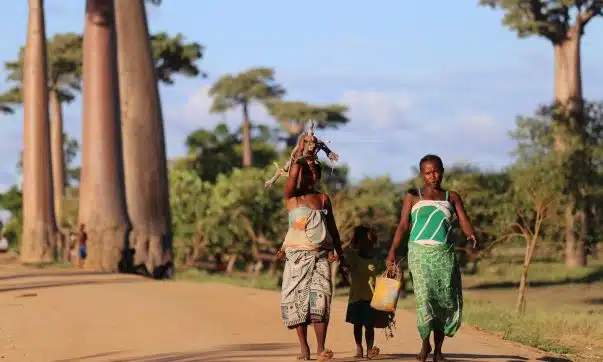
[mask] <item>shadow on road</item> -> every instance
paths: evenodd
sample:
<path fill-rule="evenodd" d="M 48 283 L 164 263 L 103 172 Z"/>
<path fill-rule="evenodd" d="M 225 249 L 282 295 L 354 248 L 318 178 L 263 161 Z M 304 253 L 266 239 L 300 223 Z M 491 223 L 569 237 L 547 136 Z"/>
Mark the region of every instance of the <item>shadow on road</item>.
<path fill-rule="evenodd" d="M 298 346 L 294 344 L 282 343 L 264 343 L 260 344 L 251 344 L 229 345 L 217 349 L 197 352 L 164 353 L 151 355 L 131 357 L 117 357 L 116 355 L 123 354 L 127 351 L 111 352 L 79 357 L 71 359 L 55 360 L 54 362 L 100 361 L 109 362 L 194 362 L 198 361 L 209 362 L 228 362 L 251 361 L 261 361 L 268 358 L 276 358 L 280 357 L 294 360 L 295 356 L 290 353 L 284 353 L 281 351 Z M 115 359 L 107 359 L 110 356 Z"/>
<path fill-rule="evenodd" d="M 84 280 L 73 280 L 50 282 L 25 283 L 17 285 L 4 287 L 0 286 L 0 293 L 16 291 L 27 290 L 42 289 L 81 285 L 108 284 L 112 284 L 135 283 L 145 282 L 147 280 L 140 278 L 136 279 L 116 279 Z"/>
<path fill-rule="evenodd" d="M 52 277 L 75 276 L 79 276 L 102 275 L 106 275 L 113 274 L 106 272 L 84 271 L 67 271 L 65 272 L 47 272 L 27 273 L 23 273 L 10 275 L 0 276 L 0 281 L 5 280 L 22 279 L 26 278 L 45 277 Z"/>
<path fill-rule="evenodd" d="M 588 299 L 584 300 L 584 303 L 592 305 L 603 305 L 603 298 L 590 298 L 592 299 Z"/>
<path fill-rule="evenodd" d="M 575 278 L 566 278 L 565 280 L 553 281 L 540 281 L 530 282 L 529 285 L 532 288 L 554 286 L 573 284 L 590 284 L 603 281 L 603 267 L 600 267 L 583 277 Z M 503 281 L 505 282 L 486 283 L 473 285 L 465 288 L 469 290 L 478 290 L 501 289 L 517 288 L 520 282 Z"/>
<path fill-rule="evenodd" d="M 520 356 L 510 355 L 503 355 L 481 354 L 467 354 L 449 353 L 445 353 L 445 357 L 451 362 L 472 361 L 477 361 L 481 360 L 490 361 L 518 362 L 528 361 L 528 359 Z M 392 355 L 384 355 L 377 359 L 384 360 L 401 360 L 416 361 L 416 354 L 394 354 Z M 427 359 L 432 361 L 432 355 Z"/>
<path fill-rule="evenodd" d="M 195 352 L 165 353 L 132 357 L 117 357 L 117 355 L 126 353 L 126 351 L 97 354 L 70 359 L 58 360 L 53 362 L 99 361 L 112 362 L 232 362 L 242 362 L 272 360 L 295 360 L 295 354 L 282 352 L 287 349 L 297 349 L 297 344 L 275 343 L 263 343 L 261 344 L 251 344 L 229 345 L 217 349 Z M 451 361 L 493 361 L 516 362 L 528 361 L 528 359 L 520 356 L 510 355 L 480 354 L 456 354 L 452 353 L 445 356 Z M 399 360 L 416 361 L 414 354 L 379 355 L 375 360 Z M 545 362 L 569 362 L 570 360 L 552 357 L 545 357 L 538 360 Z M 336 361 L 364 361 L 364 359 L 346 358 L 336 352 Z M 114 356 L 109 361 L 108 356 Z"/>

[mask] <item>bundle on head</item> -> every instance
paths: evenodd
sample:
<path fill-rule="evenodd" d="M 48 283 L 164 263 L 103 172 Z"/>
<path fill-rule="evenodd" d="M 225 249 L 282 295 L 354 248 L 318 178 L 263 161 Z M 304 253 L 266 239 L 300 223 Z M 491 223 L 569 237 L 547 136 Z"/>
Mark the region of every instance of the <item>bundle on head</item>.
<path fill-rule="evenodd" d="M 315 136 L 314 131 L 315 125 L 314 121 L 309 121 L 310 126 L 309 130 L 301 135 L 300 137 L 306 137 L 309 139 L 304 144 L 304 149 L 301 157 L 296 157 L 298 146 L 297 144 L 290 155 L 289 159 L 281 169 L 276 161 L 274 163 L 276 170 L 274 176 L 265 182 L 265 188 L 272 186 L 277 181 L 280 176 L 289 176 L 289 172 L 293 163 L 302 160 L 309 160 L 318 163 L 317 158 L 317 154 L 322 150 L 327 156 L 330 161 L 332 170 L 334 169 L 334 163 L 338 160 L 339 155 L 330 150 L 326 145 L 326 143 Z"/>

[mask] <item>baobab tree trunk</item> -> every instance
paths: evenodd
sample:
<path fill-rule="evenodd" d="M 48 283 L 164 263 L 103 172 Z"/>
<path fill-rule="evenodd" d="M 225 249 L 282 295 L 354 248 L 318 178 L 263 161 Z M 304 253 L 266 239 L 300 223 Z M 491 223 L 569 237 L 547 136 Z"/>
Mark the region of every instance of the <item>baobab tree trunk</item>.
<path fill-rule="evenodd" d="M 242 142 L 243 149 L 242 162 L 244 167 L 248 167 L 252 166 L 253 160 L 252 154 L 251 137 L 251 122 L 249 116 L 248 104 L 244 103 L 242 109 L 243 107 L 243 114 L 242 137 L 243 137 Z"/>
<path fill-rule="evenodd" d="M 51 136 L 51 148 L 52 170 L 53 183 L 54 205 L 54 209 L 57 222 L 59 229 L 62 229 L 63 221 L 63 203 L 65 187 L 65 169 L 63 143 L 63 119 L 62 106 L 60 101 L 58 92 L 52 89 L 49 95 L 50 99 L 50 114 Z"/>
<path fill-rule="evenodd" d="M 118 102 L 117 63 L 115 55 L 115 47 L 113 13 L 113 0 L 86 0 L 86 7 L 83 48 L 83 142 L 80 211 L 80 219 L 86 226 L 88 237 L 88 254 L 85 264 L 87 268 L 114 272 L 120 269 L 125 250 L 128 227 L 123 182 Z"/>
<path fill-rule="evenodd" d="M 119 76 L 126 201 L 132 228 L 129 239 L 129 247 L 133 252 L 133 263 L 135 268 L 145 266 L 148 273 L 157 278 L 171 274 L 172 260 L 172 242 L 165 142 L 162 112 L 157 80 L 150 44 L 144 0 L 131 0 L 127 1 L 116 1 L 115 7 Z"/>
<path fill-rule="evenodd" d="M 50 139 L 47 80 L 48 80 L 45 26 L 43 4 L 43 0 L 28 0 L 29 9 L 27 35 L 24 62 L 23 96 L 24 114 L 23 187 L 23 227 L 20 254 L 21 261 L 25 263 L 50 262 L 54 260 L 56 255 L 57 235 L 56 221 L 54 212 L 50 152 Z"/>
<path fill-rule="evenodd" d="M 568 33 L 567 37 L 562 41 L 554 45 L 555 77 L 555 100 L 564 110 L 562 119 L 557 120 L 557 134 L 555 140 L 555 149 L 563 159 L 568 159 L 566 155 L 573 151 L 571 141 L 573 137 L 580 139 L 584 134 L 583 115 L 581 69 L 581 40 L 582 30 L 579 22 Z M 576 182 L 567 182 L 569 188 L 568 192 L 569 198 L 565 212 L 566 264 L 571 267 L 577 267 L 586 265 L 586 255 L 585 251 L 588 226 L 588 207 L 584 190 L 587 183 L 583 176 L 579 176 Z M 586 165 L 572 165 L 568 166 L 578 170 L 585 170 Z M 584 157 L 572 157 L 571 159 L 585 161 Z"/>

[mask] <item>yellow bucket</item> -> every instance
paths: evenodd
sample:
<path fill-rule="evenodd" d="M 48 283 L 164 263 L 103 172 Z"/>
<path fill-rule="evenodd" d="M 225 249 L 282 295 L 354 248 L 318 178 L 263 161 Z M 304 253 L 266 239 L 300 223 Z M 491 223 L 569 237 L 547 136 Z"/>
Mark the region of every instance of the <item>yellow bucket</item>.
<path fill-rule="evenodd" d="M 384 277 L 378 277 L 375 282 L 375 286 L 371 303 L 371 307 L 377 310 L 387 312 L 394 312 L 396 308 L 401 286 L 401 281 L 395 279 Z"/>

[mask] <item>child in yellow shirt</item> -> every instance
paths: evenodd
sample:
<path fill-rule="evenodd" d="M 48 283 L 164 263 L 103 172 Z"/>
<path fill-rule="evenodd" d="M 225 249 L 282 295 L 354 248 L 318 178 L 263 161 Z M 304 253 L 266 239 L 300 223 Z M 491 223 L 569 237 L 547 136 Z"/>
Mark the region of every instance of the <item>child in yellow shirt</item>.
<path fill-rule="evenodd" d="M 367 353 L 366 357 L 370 359 L 376 357 L 379 353 L 379 349 L 374 346 L 374 339 L 375 317 L 378 311 L 374 310 L 370 305 L 373 295 L 372 289 L 378 272 L 383 268 L 383 264 L 376 254 L 377 237 L 374 230 L 366 226 L 357 226 L 354 231 L 350 249 L 346 250 L 346 257 L 351 285 L 349 295 L 348 306 L 346 316 L 346 322 L 354 325 L 354 336 L 357 348 L 355 357 L 360 358 L 364 357 L 364 351 L 362 343 L 363 331 L 364 328 Z"/>

